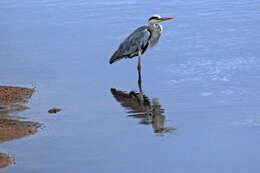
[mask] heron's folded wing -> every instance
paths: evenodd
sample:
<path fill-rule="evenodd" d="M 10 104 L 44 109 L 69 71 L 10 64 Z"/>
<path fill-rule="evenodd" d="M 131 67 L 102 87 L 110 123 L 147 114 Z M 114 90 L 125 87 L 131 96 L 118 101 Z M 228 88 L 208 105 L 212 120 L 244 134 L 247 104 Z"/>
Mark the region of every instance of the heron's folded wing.
<path fill-rule="evenodd" d="M 121 56 L 133 57 L 138 55 L 138 51 L 146 49 L 149 43 L 149 41 L 151 34 L 149 30 L 149 27 L 145 26 L 144 26 L 137 29 L 124 40 L 120 45 L 118 51 L 118 55 Z"/>

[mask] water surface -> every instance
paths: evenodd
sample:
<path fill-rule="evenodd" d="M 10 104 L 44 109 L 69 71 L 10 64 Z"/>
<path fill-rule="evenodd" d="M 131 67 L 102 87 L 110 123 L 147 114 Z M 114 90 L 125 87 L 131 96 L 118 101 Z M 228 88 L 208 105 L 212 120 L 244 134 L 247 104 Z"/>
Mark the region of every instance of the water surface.
<path fill-rule="evenodd" d="M 0 70 L 1 85 L 23 86 L 31 88 L 35 87 L 37 91 L 28 102 L 28 109 L 17 114 L 22 117 L 26 117 L 26 121 L 39 122 L 45 126 L 40 131 L 33 135 L 2 143 L 0 152 L 14 157 L 16 163 L 4 169 L 5 172 L 96 172 L 183 172 L 198 172 L 202 173 L 217 172 L 257 173 L 259 169 L 260 119 L 259 98 L 260 78 L 259 58 L 260 32 L 260 9 L 259 2 L 255 0 L 248 1 L 236 0 L 226 1 L 222 0 L 160 1 L 115 0 L 111 2 L 102 0 L 88 1 L 77 0 L 72 2 L 43 0 L 35 1 L 1 0 L 0 5 Z M 156 133 L 150 120 L 148 125 L 139 124 L 141 119 L 128 117 L 129 108 L 122 106 L 111 93 L 111 88 L 128 93 L 132 92 L 139 93 L 136 65 L 137 59 L 123 60 L 112 65 L 108 64 L 109 58 L 124 38 L 137 27 L 145 24 L 152 14 L 159 14 L 163 16 L 175 16 L 176 20 L 163 23 L 164 31 L 158 46 L 146 52 L 142 58 L 142 91 L 149 99 L 152 106 L 155 99 L 164 111 L 159 117 L 165 117 L 164 127 L 175 128 L 169 133 Z M 63 109 L 56 114 L 49 114 L 48 110 L 54 107 Z"/>

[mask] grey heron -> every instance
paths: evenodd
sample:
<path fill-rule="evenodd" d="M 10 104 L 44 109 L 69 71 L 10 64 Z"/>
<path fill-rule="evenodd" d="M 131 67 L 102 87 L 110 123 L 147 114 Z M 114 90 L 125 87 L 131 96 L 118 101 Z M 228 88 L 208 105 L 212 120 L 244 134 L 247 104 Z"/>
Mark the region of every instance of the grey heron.
<path fill-rule="evenodd" d="M 163 27 L 159 24 L 158 23 L 160 22 L 170 20 L 175 18 L 171 17 L 162 17 L 158 15 L 154 15 L 148 19 L 148 26 L 142 26 L 138 28 L 125 39 L 120 45 L 117 51 L 115 51 L 115 52 L 110 59 L 110 64 L 111 64 L 123 58 L 132 58 L 136 56 L 138 56 L 138 64 L 137 68 L 139 73 L 139 77 L 140 79 L 141 63 L 141 55 L 145 52 L 149 45 L 152 47 L 156 45 L 162 33 L 163 29 Z"/>

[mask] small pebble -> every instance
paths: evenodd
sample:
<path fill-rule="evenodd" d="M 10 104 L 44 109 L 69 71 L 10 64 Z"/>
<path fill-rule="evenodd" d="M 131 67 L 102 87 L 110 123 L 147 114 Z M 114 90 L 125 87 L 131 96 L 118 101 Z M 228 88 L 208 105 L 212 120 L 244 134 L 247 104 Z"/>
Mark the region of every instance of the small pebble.
<path fill-rule="evenodd" d="M 59 108 L 51 108 L 53 109 L 49 109 L 48 112 L 49 113 L 56 113 L 61 111 L 61 109 Z"/>

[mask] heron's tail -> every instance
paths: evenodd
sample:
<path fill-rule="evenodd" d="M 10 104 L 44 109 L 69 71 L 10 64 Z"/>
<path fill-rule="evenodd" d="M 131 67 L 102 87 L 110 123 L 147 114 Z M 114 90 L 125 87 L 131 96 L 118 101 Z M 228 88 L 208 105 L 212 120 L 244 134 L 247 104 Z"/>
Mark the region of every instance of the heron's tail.
<path fill-rule="evenodd" d="M 124 56 L 120 56 L 118 55 L 118 51 L 116 51 L 110 59 L 109 63 L 111 64 L 115 62 L 120 60 L 120 59 L 124 58 Z"/>

